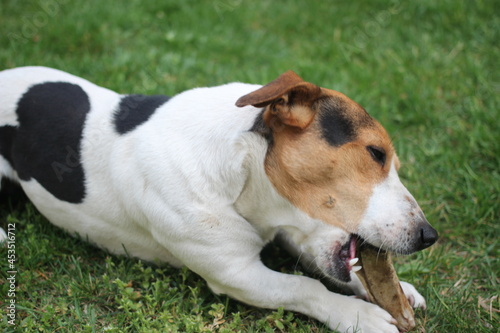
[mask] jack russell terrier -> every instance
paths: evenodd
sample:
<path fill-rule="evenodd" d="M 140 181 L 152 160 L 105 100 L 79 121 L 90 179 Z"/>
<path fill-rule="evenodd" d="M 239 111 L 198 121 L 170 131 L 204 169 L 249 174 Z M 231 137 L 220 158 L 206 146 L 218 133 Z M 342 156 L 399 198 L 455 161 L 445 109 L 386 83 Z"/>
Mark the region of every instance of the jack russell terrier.
<path fill-rule="evenodd" d="M 342 332 L 398 332 L 393 318 L 379 306 L 360 299 L 331 292 L 319 281 L 309 277 L 283 274 L 267 268 L 258 255 L 267 243 L 278 237 L 292 253 L 334 282 L 362 297 L 367 295 L 353 269 L 357 254 L 355 243 L 359 239 L 377 248 L 400 254 L 407 254 L 427 248 L 437 240 L 437 232 L 430 226 L 416 201 L 398 178 L 399 162 L 386 130 L 361 107 L 343 94 L 304 81 L 290 70 L 265 86 L 238 83 L 189 90 L 171 98 L 166 96 L 122 95 L 62 71 L 41 67 L 24 67 L 0 72 L 0 178 L 17 182 L 35 206 L 50 222 L 115 254 L 126 254 L 149 261 L 185 266 L 203 277 L 213 291 L 254 306 L 274 309 L 281 307 L 313 317 Z M 425 300 L 412 285 L 401 282 L 404 293 L 414 307 L 425 307 Z"/>

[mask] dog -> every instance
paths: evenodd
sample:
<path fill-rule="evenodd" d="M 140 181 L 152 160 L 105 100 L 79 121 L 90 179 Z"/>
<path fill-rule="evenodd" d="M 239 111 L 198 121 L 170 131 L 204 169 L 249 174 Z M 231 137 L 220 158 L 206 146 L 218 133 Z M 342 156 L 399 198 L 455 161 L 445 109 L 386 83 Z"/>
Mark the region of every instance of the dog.
<path fill-rule="evenodd" d="M 53 224 L 115 254 L 125 254 L 145 260 L 187 267 L 205 279 L 212 291 L 257 307 L 274 309 L 281 307 L 310 316 L 341 332 L 398 332 L 393 318 L 383 309 L 362 299 L 366 293 L 355 273 L 356 240 L 397 254 L 407 254 L 424 249 L 436 242 L 438 235 L 428 222 L 415 199 L 398 179 L 400 163 L 385 129 L 359 105 L 341 93 L 306 82 L 290 70 L 264 86 L 240 83 L 188 90 L 173 97 L 119 94 L 62 71 L 41 67 L 23 67 L 0 71 L 0 178 L 18 183 L 37 209 Z M 331 292 L 317 279 L 272 271 L 261 262 L 260 253 L 264 245 L 277 238 L 294 255 L 335 283 L 350 289 L 358 298 Z M 425 307 L 425 300 L 411 284 L 401 282 L 405 294 L 414 307 Z"/>

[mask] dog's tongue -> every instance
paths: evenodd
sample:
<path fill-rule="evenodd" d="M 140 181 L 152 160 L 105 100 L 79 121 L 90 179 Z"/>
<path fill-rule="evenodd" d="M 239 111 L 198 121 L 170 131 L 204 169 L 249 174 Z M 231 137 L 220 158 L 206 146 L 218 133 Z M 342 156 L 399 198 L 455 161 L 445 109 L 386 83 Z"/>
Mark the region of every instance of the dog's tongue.
<path fill-rule="evenodd" d="M 355 272 L 362 282 L 368 293 L 369 301 L 377 304 L 391 314 L 397 321 L 397 326 L 400 331 L 406 332 L 415 327 L 414 313 L 400 285 L 398 277 L 392 263 L 392 259 L 389 253 L 369 246 L 357 246 L 357 255 L 359 259 L 359 264 L 363 268 Z"/>
<path fill-rule="evenodd" d="M 357 243 L 359 240 L 359 238 L 355 236 L 353 236 L 352 238 L 351 236 L 349 247 L 349 255 L 350 259 L 356 258 L 356 251 Z"/>

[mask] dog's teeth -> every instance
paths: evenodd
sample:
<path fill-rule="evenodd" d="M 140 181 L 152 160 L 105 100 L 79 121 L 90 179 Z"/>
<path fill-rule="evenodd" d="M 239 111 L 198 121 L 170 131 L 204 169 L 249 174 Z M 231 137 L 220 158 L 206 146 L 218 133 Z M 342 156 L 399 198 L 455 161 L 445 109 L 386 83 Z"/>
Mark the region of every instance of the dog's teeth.
<path fill-rule="evenodd" d="M 350 260 L 349 259 L 349 264 L 350 266 L 354 266 L 359 260 L 359 258 L 354 258 Z"/>
<path fill-rule="evenodd" d="M 355 272 L 356 272 L 362 269 L 362 266 L 354 266 L 353 268 L 352 266 L 352 271 Z"/>

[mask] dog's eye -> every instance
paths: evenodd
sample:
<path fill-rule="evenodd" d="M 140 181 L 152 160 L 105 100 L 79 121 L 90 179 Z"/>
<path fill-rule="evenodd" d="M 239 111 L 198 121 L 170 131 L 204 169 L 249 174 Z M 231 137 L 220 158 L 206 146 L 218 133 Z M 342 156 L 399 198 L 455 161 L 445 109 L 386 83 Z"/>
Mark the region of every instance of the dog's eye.
<path fill-rule="evenodd" d="M 386 154 L 384 150 L 384 149 L 378 147 L 372 146 L 367 146 L 367 149 L 371 155 L 371 156 L 375 161 L 383 166 L 384 166 L 386 159 Z"/>

